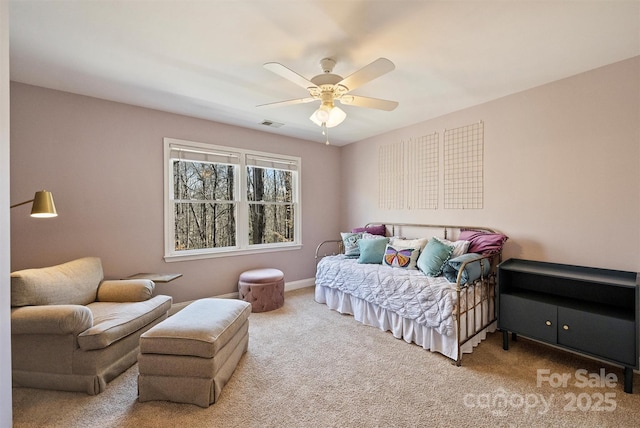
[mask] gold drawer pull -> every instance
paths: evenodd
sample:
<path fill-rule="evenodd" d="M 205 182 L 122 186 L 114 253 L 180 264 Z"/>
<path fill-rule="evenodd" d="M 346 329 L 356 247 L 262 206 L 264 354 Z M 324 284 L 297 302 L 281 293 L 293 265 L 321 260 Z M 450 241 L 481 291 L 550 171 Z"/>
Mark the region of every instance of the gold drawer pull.
<path fill-rule="evenodd" d="M 565 324 L 564 326 L 563 324 L 563 329 L 565 330 L 569 330 L 569 326 Z"/>
<path fill-rule="evenodd" d="M 548 320 L 544 323 L 548 326 L 551 326 L 552 324 L 552 322 Z"/>

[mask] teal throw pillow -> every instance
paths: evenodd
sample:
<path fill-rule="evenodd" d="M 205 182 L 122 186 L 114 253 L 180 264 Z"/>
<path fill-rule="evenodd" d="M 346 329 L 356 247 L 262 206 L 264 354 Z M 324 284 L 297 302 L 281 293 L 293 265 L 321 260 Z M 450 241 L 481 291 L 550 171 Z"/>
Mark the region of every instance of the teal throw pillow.
<path fill-rule="evenodd" d="M 456 283 L 460 269 L 465 262 L 466 264 L 460 278 L 460 285 L 463 285 L 467 283 L 472 283 L 481 277 L 489 275 L 491 268 L 491 261 L 488 259 L 479 260 L 483 255 L 476 253 L 467 253 L 460 256 L 450 259 L 443 268 L 443 275 L 449 282 Z"/>
<path fill-rule="evenodd" d="M 441 275 L 444 266 L 451 256 L 454 247 L 443 243 L 434 237 L 435 238 L 430 239 L 418 258 L 417 265 L 420 270 L 428 276 L 432 276 L 433 277 Z"/>
<path fill-rule="evenodd" d="M 385 253 L 385 248 L 390 238 L 376 238 L 374 239 L 360 239 L 358 242 L 360 254 L 358 261 L 358 263 L 365 264 L 381 264 Z"/>

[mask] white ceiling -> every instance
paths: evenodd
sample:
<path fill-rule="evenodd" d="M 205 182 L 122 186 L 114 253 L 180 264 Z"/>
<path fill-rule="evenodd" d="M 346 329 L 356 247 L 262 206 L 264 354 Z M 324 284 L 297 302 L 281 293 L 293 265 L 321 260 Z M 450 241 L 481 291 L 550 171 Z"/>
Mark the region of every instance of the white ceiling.
<path fill-rule="evenodd" d="M 330 130 L 331 144 L 343 145 L 628 58 L 640 55 L 640 1 L 518 1 L 292 0 L 38 1 L 10 0 L 10 44 L 11 80 L 325 143 L 320 129 L 307 118 L 318 107 L 317 103 L 258 109 L 256 105 L 308 96 L 304 89 L 261 67 L 266 62 L 279 62 L 309 79 L 322 72 L 318 61 L 327 56 L 338 61 L 333 72 L 344 77 L 382 56 L 394 62 L 397 69 L 354 90 L 353 94 L 399 101 L 399 107 L 391 112 L 342 105 L 348 116 L 342 124 Z M 277 129 L 259 124 L 265 119 L 285 124 Z"/>

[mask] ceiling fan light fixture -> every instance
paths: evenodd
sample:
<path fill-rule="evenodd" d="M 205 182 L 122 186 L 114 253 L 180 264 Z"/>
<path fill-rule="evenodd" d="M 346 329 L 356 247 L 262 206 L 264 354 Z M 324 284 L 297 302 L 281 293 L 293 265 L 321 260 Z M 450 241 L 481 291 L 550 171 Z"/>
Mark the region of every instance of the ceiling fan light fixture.
<path fill-rule="evenodd" d="M 318 126 L 322 126 L 323 124 L 323 122 L 319 121 L 316 116 L 316 114 L 317 110 L 313 112 L 309 118 L 312 122 Z"/>
<path fill-rule="evenodd" d="M 327 122 L 329 121 L 331 112 L 333 106 L 324 104 L 319 107 L 314 114 L 317 120 L 322 123 Z"/>
<path fill-rule="evenodd" d="M 326 126 L 329 128 L 334 127 L 338 125 L 344 121 L 346 117 L 346 113 L 341 109 L 338 107 L 333 107 L 330 112 L 329 118 L 326 122 Z"/>
<path fill-rule="evenodd" d="M 346 117 L 346 113 L 341 109 L 332 105 L 328 104 L 324 104 L 319 108 L 310 116 L 310 120 L 319 126 L 325 126 L 328 128 L 334 127 L 338 125 L 343 122 Z"/>

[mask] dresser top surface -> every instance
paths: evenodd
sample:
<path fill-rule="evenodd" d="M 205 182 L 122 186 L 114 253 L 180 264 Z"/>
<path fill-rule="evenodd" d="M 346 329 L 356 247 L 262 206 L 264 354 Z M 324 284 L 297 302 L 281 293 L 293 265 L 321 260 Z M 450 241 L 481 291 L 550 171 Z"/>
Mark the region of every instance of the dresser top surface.
<path fill-rule="evenodd" d="M 580 266 L 553 263 L 518 259 L 510 259 L 503 262 L 499 265 L 499 270 L 557 277 L 588 282 L 593 282 L 632 287 L 638 286 L 638 274 L 635 272 L 622 271 Z"/>

